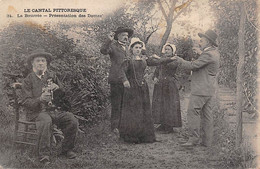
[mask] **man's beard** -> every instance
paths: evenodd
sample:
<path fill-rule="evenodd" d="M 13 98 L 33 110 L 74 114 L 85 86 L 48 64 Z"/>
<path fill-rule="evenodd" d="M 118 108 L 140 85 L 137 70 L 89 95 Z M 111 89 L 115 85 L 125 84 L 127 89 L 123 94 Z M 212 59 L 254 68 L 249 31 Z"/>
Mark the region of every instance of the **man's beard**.
<path fill-rule="evenodd" d="M 121 43 L 126 44 L 127 44 L 128 40 L 128 38 L 124 38 L 121 42 L 120 40 Z"/>
<path fill-rule="evenodd" d="M 35 72 L 35 74 L 40 76 L 44 74 L 44 73 L 47 69 L 47 67 L 43 66 L 44 67 L 39 66 L 41 67 L 33 66 L 33 72 Z"/>
<path fill-rule="evenodd" d="M 37 73 L 38 75 L 42 75 L 43 74 L 43 70 L 38 70 Z"/>

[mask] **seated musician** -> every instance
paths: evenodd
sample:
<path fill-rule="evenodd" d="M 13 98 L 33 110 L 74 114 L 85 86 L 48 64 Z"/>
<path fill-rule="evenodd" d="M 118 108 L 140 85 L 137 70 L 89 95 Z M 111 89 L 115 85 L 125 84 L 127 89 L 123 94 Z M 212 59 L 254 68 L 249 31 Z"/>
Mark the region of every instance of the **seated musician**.
<path fill-rule="evenodd" d="M 61 109 L 55 104 L 60 102 L 56 98 L 61 99 L 57 95 L 61 96 L 65 94 L 62 89 L 62 85 L 55 73 L 48 70 L 48 67 L 52 59 L 52 55 L 48 53 L 43 50 L 36 50 L 28 57 L 27 64 L 32 68 L 32 72 L 24 79 L 22 87 L 23 105 L 29 109 L 27 115 L 27 119 L 36 122 L 37 131 L 39 136 L 37 146 L 39 154 L 38 153 L 40 162 L 45 163 L 45 164 L 50 162 L 50 150 L 51 132 L 52 124 L 56 125 L 61 129 L 64 134 L 64 139 L 62 143 L 62 148 L 61 155 L 65 155 L 67 158 L 71 159 L 76 157 L 76 155 L 73 151 L 75 144 L 76 137 L 78 129 L 78 122 L 72 113 L 67 112 Z"/>

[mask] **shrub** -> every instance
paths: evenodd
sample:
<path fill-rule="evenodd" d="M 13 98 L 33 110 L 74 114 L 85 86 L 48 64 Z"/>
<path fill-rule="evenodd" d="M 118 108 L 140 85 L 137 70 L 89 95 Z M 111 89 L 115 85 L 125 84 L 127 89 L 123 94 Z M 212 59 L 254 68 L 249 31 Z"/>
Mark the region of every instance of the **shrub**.
<path fill-rule="evenodd" d="M 66 91 L 66 98 L 72 103 L 72 112 L 79 116 L 85 117 L 86 121 L 80 121 L 82 125 L 92 125 L 100 121 L 105 114 L 100 114 L 101 110 L 105 107 L 108 99 L 107 83 L 106 79 L 107 63 L 101 59 L 89 59 L 95 56 L 100 56 L 99 52 L 95 51 L 89 55 L 87 54 L 90 49 L 86 48 L 82 49 L 75 47 L 77 46 L 73 39 L 62 33 L 62 31 L 56 32 L 50 26 L 46 25 L 44 27 L 30 22 L 18 23 L 20 22 L 11 24 L 0 32 L 0 36 L 1 50 L 2 61 L 0 66 L 1 72 L 6 72 L 10 73 L 21 74 L 25 77 L 29 73 L 28 67 L 26 64 L 26 59 L 29 53 L 35 49 L 42 48 L 49 52 L 54 56 L 54 61 L 50 64 L 50 69 L 57 72 L 59 79 L 64 83 Z M 7 78 L 1 78 L 5 80 L 2 84 L 2 90 L 5 97 L 10 96 L 10 91 L 8 87 L 12 81 Z M 1 123 L 8 121 L 8 114 L 5 107 L 9 104 L 1 102 L 0 109 L 2 116 Z"/>

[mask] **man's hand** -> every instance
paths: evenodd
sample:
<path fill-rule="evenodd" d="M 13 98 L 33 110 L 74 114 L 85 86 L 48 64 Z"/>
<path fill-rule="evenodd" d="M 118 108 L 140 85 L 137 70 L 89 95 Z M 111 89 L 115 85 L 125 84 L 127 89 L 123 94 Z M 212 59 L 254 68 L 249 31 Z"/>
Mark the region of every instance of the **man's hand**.
<path fill-rule="evenodd" d="M 124 82 L 123 83 L 124 87 L 126 88 L 130 88 L 130 84 L 128 80 Z"/>
<path fill-rule="evenodd" d="M 156 83 L 160 82 L 158 81 L 160 80 L 156 77 L 154 77 L 153 81 Z"/>
<path fill-rule="evenodd" d="M 108 38 L 112 41 L 114 38 L 115 33 L 114 32 L 110 32 L 108 35 Z"/>
<path fill-rule="evenodd" d="M 199 56 L 202 52 L 200 48 L 198 47 L 193 47 L 192 49 L 194 53 L 199 54 Z"/>
<path fill-rule="evenodd" d="M 54 91 L 60 88 L 59 87 L 57 84 L 53 83 L 48 87 L 53 91 Z"/>
<path fill-rule="evenodd" d="M 40 101 L 43 102 L 50 102 L 52 98 L 51 93 L 49 92 L 43 92 L 41 96 L 40 97 Z"/>
<path fill-rule="evenodd" d="M 176 55 L 170 59 L 177 62 L 177 63 L 181 63 L 183 60 L 184 59 L 180 57 Z"/>

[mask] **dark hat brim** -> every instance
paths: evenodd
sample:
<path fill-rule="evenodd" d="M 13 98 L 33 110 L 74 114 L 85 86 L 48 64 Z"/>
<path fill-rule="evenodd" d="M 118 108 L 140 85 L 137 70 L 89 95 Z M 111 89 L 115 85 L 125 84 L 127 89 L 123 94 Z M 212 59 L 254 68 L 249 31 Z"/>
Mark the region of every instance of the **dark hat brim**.
<path fill-rule="evenodd" d="M 205 34 L 201 33 L 198 33 L 199 38 L 200 37 L 204 37 L 208 39 L 209 41 L 210 39 L 210 41 L 214 46 L 218 47 L 218 46 L 215 40 L 211 39 L 210 37 Z"/>
<path fill-rule="evenodd" d="M 132 29 L 126 28 L 125 28 L 118 30 L 114 31 L 115 34 L 114 37 L 115 40 L 119 40 L 118 39 L 117 35 L 120 33 L 124 32 L 128 32 L 128 37 L 130 38 L 133 34 L 134 31 Z"/>
<path fill-rule="evenodd" d="M 31 66 L 31 64 L 34 58 L 39 57 L 45 57 L 47 62 L 47 64 L 51 64 L 50 63 L 52 59 L 52 55 L 50 53 L 44 52 L 36 52 L 38 53 L 34 53 L 28 56 L 27 62 L 28 66 L 32 67 Z"/>

